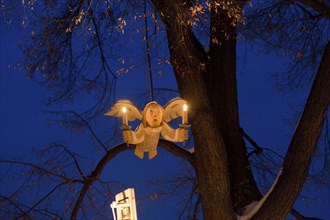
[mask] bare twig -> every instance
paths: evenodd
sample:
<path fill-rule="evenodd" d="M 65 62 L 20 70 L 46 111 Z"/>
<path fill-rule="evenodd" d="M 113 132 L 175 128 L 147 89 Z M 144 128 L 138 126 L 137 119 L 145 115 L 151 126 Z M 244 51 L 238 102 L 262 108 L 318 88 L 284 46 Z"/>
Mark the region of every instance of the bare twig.
<path fill-rule="evenodd" d="M 121 144 L 116 146 L 108 150 L 106 154 L 101 159 L 95 168 L 92 172 L 86 179 L 77 199 L 74 207 L 71 214 L 71 220 L 75 220 L 77 216 L 79 210 L 82 204 L 84 198 L 87 192 L 93 183 L 95 181 L 99 179 L 99 177 L 107 163 L 116 156 L 120 153 L 129 149 L 134 149 L 136 145 L 131 145 L 131 144 L 127 146 L 127 143 L 123 143 Z M 177 145 L 171 142 L 160 139 L 159 142 L 159 146 L 160 146 L 177 156 L 178 156 L 188 161 L 192 164 L 193 164 L 193 158 L 192 154 Z"/>

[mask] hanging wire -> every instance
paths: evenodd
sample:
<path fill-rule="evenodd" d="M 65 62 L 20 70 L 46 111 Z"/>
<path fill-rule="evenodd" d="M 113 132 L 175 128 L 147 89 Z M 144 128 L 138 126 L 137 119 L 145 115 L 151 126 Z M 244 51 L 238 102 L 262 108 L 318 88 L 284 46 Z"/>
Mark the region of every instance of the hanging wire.
<path fill-rule="evenodd" d="M 146 46 L 147 53 L 148 65 L 148 69 L 150 85 L 150 95 L 151 101 L 154 101 L 153 86 L 153 80 L 151 66 L 150 48 L 149 40 L 148 29 L 147 12 L 147 1 L 145 0 L 144 3 L 144 14 L 145 28 Z"/>

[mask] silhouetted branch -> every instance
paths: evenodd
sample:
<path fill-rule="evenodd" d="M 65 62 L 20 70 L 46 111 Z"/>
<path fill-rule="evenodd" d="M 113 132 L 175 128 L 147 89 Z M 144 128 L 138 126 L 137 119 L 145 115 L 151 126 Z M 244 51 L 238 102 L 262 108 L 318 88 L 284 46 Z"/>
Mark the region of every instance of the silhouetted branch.
<path fill-rule="evenodd" d="M 51 213 L 51 211 L 46 208 L 36 209 L 43 203 L 53 194 L 61 188 L 62 186 L 74 183 L 83 183 L 83 180 L 79 179 L 74 179 L 68 178 L 64 172 L 59 168 L 49 170 L 42 167 L 36 164 L 29 162 L 18 161 L 12 160 L 0 160 L 0 163 L 5 164 L 20 165 L 24 167 L 31 168 L 29 172 L 27 180 L 26 179 L 17 190 L 9 196 L 5 196 L 1 195 L 1 198 L 5 201 L 9 202 L 15 209 L 19 210 L 18 216 L 12 216 L 16 219 L 25 218 L 31 219 L 28 214 L 32 212 L 36 213 L 40 213 L 46 216 L 55 216 L 60 217 L 55 213 Z M 15 199 L 20 196 L 20 191 L 23 192 L 33 176 L 42 177 L 46 175 L 51 182 L 60 182 L 55 186 L 50 191 L 40 198 L 30 207 L 24 204 L 20 204 L 17 202 L 15 202 Z M 55 160 L 52 158 L 44 163 L 49 166 L 48 162 Z M 61 179 L 57 181 L 51 177 L 56 177 Z M 34 181 L 40 183 L 40 179 Z M 54 147 L 60 147 L 53 145 L 50 149 Z M 69 154 L 73 157 L 75 156 L 72 153 Z M 68 153 L 70 152 L 64 151 Z M 58 173 L 61 172 L 61 174 Z"/>
<path fill-rule="evenodd" d="M 108 150 L 106 154 L 104 155 L 90 175 L 85 179 L 84 184 L 80 192 L 77 200 L 71 214 L 71 220 L 75 220 L 77 216 L 79 210 L 82 204 L 84 198 L 87 192 L 93 183 L 95 181 L 99 179 L 99 177 L 107 163 L 116 156 L 120 153 L 129 149 L 134 149 L 136 145 L 130 145 L 132 144 L 127 145 L 127 143 L 123 143 L 121 144 L 116 146 Z M 178 156 L 186 160 L 192 164 L 193 163 L 193 159 L 192 154 L 171 142 L 160 139 L 159 142 L 159 146 L 160 146 L 177 156 Z"/>
<path fill-rule="evenodd" d="M 290 213 L 298 220 L 323 220 L 319 218 L 310 217 L 306 217 L 301 214 L 294 209 L 291 209 Z"/>
<path fill-rule="evenodd" d="M 57 219 L 61 220 L 63 219 L 59 214 L 51 212 L 49 209 L 33 209 L 34 213 L 30 215 L 34 217 L 34 218 L 31 217 L 26 213 L 22 215 L 22 218 L 13 216 L 10 219 L 18 220 L 19 219 L 30 219 L 28 220 L 36 219 L 36 213 L 42 214 L 44 217 L 41 219 L 45 219 L 45 216 L 50 218 L 51 219 Z M 30 207 L 24 204 L 18 202 L 14 202 L 14 201 L 15 200 L 10 197 L 5 197 L 7 196 L 0 195 L 1 203 L 2 206 L 5 201 L 6 202 L 7 202 L 13 206 L 17 209 L 18 209 L 20 213 L 24 213 L 24 209 L 30 209 Z M 9 211 L 5 208 L 3 205 L 0 210 L 0 213 L 4 213 L 5 211 Z M 5 213 L 5 216 L 2 216 L 2 219 L 9 219 L 4 217 L 9 217 L 10 215 L 7 216 Z"/>
<path fill-rule="evenodd" d="M 108 162 L 120 153 L 128 149 L 134 149 L 134 145 L 129 145 L 128 147 L 126 143 L 123 143 L 119 145 L 108 150 L 107 152 L 99 162 L 96 167 L 92 172 L 91 175 L 87 176 L 86 181 L 85 179 L 84 184 L 80 192 L 77 200 L 71 214 L 71 220 L 75 220 L 84 198 L 87 192 L 94 181 L 98 179 L 104 168 Z"/>
<path fill-rule="evenodd" d="M 26 211 L 18 217 L 15 219 L 18 219 L 26 215 L 31 211 L 33 210 L 44 201 L 52 194 L 62 186 L 76 182 L 82 182 L 79 180 L 68 180 L 70 181 L 66 181 L 59 184 L 54 187 L 43 197 L 39 200 L 31 207 Z"/>
<path fill-rule="evenodd" d="M 193 165 L 193 154 L 181 147 L 177 145 L 172 142 L 162 139 L 160 139 L 159 142 L 159 146 L 163 147 L 165 149 L 175 155 L 182 158 L 183 159 L 189 162 L 190 162 L 191 165 Z"/>
<path fill-rule="evenodd" d="M 278 218 L 284 218 L 291 209 L 299 193 L 303 186 L 307 176 L 313 153 L 317 145 L 318 139 L 322 131 L 323 125 L 326 118 L 330 100 L 330 89 L 329 85 L 330 79 L 330 40 L 324 50 L 323 57 L 308 97 L 305 107 L 291 141 L 284 161 L 281 175 L 272 192 L 255 215 L 254 218 L 259 219 L 264 219 L 275 210 L 282 210 L 282 212 L 278 214 Z M 282 196 L 285 191 L 285 197 Z"/>
<path fill-rule="evenodd" d="M 81 120 L 85 125 L 91 133 L 92 135 L 96 140 L 102 147 L 106 152 L 107 150 L 107 149 L 105 145 L 98 137 L 92 128 L 89 124 L 81 115 L 74 111 L 68 111 L 73 114 Z"/>
<path fill-rule="evenodd" d="M 40 173 L 45 174 L 49 174 L 49 175 L 58 177 L 64 180 L 65 182 L 67 179 L 67 177 L 62 175 L 60 175 L 54 172 L 43 168 L 32 163 L 20 161 L 10 160 L 0 160 L 0 163 L 5 163 L 21 165 L 33 168 L 39 171 Z"/>
<path fill-rule="evenodd" d="M 252 138 L 247 135 L 243 129 L 241 129 L 242 134 L 245 139 L 249 141 L 251 145 L 255 148 L 255 150 L 249 153 L 248 156 L 249 157 L 253 155 L 254 153 L 257 155 L 263 153 L 263 148 L 260 147 Z M 295 209 L 291 209 L 290 213 L 294 216 L 295 216 L 297 220 L 320 220 L 319 218 L 307 217 L 304 216 L 296 210 Z M 273 150 L 266 148 L 268 150 L 275 154 L 282 159 L 284 158 L 276 152 L 273 151 Z M 266 160 L 268 161 L 275 166 L 277 164 L 273 161 L 268 159 Z M 274 176 L 272 177 L 275 177 L 274 173 L 271 173 L 270 169 L 265 171 L 268 172 Z"/>
<path fill-rule="evenodd" d="M 94 131 L 94 130 L 86 119 L 80 114 L 74 111 L 70 110 L 68 111 L 50 111 L 48 112 L 54 115 L 62 115 L 60 116 L 64 118 L 62 120 L 58 120 L 62 123 L 68 125 L 68 127 L 69 127 L 74 129 L 80 126 L 82 126 L 88 129 L 92 136 L 106 152 L 108 151 L 106 146 Z M 73 118 L 69 118 L 68 115 L 73 115 Z"/>
<path fill-rule="evenodd" d="M 24 210 L 19 206 L 21 205 L 16 204 L 13 200 L 5 196 L 1 195 L 0 196 L 1 198 L 6 201 L 10 203 L 11 204 L 22 213 L 26 216 L 23 216 L 28 219 L 32 219 L 26 214 L 28 213 L 24 214 L 25 213 Z"/>
<path fill-rule="evenodd" d="M 145 33 L 146 45 L 146 49 L 148 64 L 149 84 L 150 82 L 150 95 L 151 101 L 154 101 L 154 94 L 153 81 L 152 72 L 151 63 L 150 50 L 149 33 L 148 21 L 147 14 L 147 0 L 144 0 L 144 12 L 143 10 L 144 15 Z"/>
<path fill-rule="evenodd" d="M 64 149 L 64 151 L 68 153 L 70 157 L 74 160 L 75 165 L 82 178 L 85 179 L 85 175 L 83 174 L 82 169 L 81 169 L 76 157 L 75 156 L 72 152 L 65 147 L 65 146 L 58 144 L 55 143 L 55 145 Z"/>
<path fill-rule="evenodd" d="M 312 0 L 314 1 L 306 0 L 295 0 L 295 2 L 299 2 L 312 8 L 316 11 L 317 11 L 328 19 L 330 20 L 330 8 L 323 2 L 325 1 L 317 0 Z"/>

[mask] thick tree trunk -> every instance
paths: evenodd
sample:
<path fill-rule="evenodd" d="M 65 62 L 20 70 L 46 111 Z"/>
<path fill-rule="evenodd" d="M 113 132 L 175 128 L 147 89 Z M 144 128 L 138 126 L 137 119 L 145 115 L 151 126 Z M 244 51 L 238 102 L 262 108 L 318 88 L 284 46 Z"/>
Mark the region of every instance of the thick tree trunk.
<path fill-rule="evenodd" d="M 211 106 L 209 102 L 204 82 L 202 78 L 203 71 L 199 70 L 193 67 L 200 65 L 196 61 L 186 64 L 181 63 L 182 57 L 175 51 L 171 50 L 171 61 L 175 69 L 176 76 L 181 95 L 191 103 L 192 117 L 191 121 L 195 144 L 194 162 L 198 183 L 198 192 L 201 198 L 203 210 L 204 219 L 230 219 L 234 218 L 232 204 L 230 196 L 230 188 L 227 156 L 223 140 L 213 117 Z M 191 54 L 188 56 L 196 57 L 196 55 Z"/>
<path fill-rule="evenodd" d="M 236 27 L 230 25 L 231 21 L 226 15 L 225 11 L 217 11 L 212 10 L 211 15 L 211 40 L 210 38 L 211 46 L 208 54 L 209 60 L 209 72 L 203 76 L 207 86 L 208 92 L 217 122 L 220 128 L 225 144 L 229 162 L 230 179 L 231 185 L 233 203 L 236 211 L 240 212 L 244 206 L 260 199 L 261 195 L 259 192 L 250 168 L 246 152 L 246 147 L 243 140 L 239 120 L 238 103 L 236 73 Z"/>
<path fill-rule="evenodd" d="M 292 207 L 303 186 L 307 176 L 313 153 L 316 147 L 318 138 L 322 130 L 324 121 L 326 117 L 330 99 L 330 40 L 325 49 L 324 54 L 310 93 L 303 113 L 301 117 L 296 130 L 292 139 L 287 153 L 285 159 L 281 175 L 271 194 L 269 196 L 257 214 L 252 219 L 285 219 Z"/>
<path fill-rule="evenodd" d="M 187 23 L 184 12 L 188 12 L 185 4 L 178 2 L 175 3 L 166 1 L 155 1 L 154 3 L 157 9 L 160 13 L 167 29 L 167 33 L 171 60 L 181 96 L 189 101 L 191 112 L 191 121 L 195 144 L 194 162 L 198 185 L 198 190 L 202 203 L 204 219 L 210 219 L 214 220 L 221 219 L 235 219 L 231 199 L 227 156 L 223 140 L 214 119 L 204 80 L 202 76 L 205 72 L 206 55 L 202 47 L 196 39 Z"/>
<path fill-rule="evenodd" d="M 230 21 L 225 15 L 221 17 L 216 13 L 211 14 L 211 50 L 207 55 L 203 48 L 195 37 L 187 23 L 189 10 L 186 1 L 178 2 L 159 1 L 153 0 L 154 4 L 161 16 L 166 28 L 171 60 L 181 96 L 190 102 L 192 130 L 195 142 L 194 164 L 198 182 L 198 190 L 202 203 L 204 219 L 235 219 L 234 206 L 237 212 L 243 207 L 251 202 L 261 197 L 250 169 L 245 147 L 239 125 L 236 80 L 236 29 L 229 25 Z M 293 139 L 284 165 L 283 172 L 274 190 L 254 218 L 259 219 L 284 219 L 290 210 L 306 178 L 312 153 L 315 148 L 316 142 L 321 130 L 329 102 L 329 68 L 323 60 L 316 79 L 303 116 Z M 330 59 L 327 50 L 324 59 Z M 212 41 L 215 37 L 220 44 Z M 229 33 L 229 39 L 225 35 Z M 225 29 L 225 34 L 221 32 Z"/>

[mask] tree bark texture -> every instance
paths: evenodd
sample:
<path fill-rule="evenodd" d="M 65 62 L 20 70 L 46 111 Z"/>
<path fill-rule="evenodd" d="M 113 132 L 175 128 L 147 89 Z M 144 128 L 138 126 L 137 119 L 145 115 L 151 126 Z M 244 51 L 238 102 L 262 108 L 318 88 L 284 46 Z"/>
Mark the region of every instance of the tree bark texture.
<path fill-rule="evenodd" d="M 181 96 L 191 104 L 191 121 L 195 144 L 194 165 L 198 182 L 198 192 L 201 197 L 204 219 L 230 219 L 235 218 L 235 211 L 239 213 L 243 207 L 262 197 L 251 172 L 239 121 L 236 74 L 236 28 L 230 25 L 231 21 L 225 13 L 211 11 L 210 42 L 210 51 L 206 52 L 187 24 L 188 10 L 187 2 L 159 1 L 154 0 L 154 4 L 161 16 L 166 28 L 171 61 Z M 329 88 L 330 66 L 324 61 L 329 59 L 328 45 L 300 123 L 290 145 L 281 176 L 274 190 L 254 218 L 259 219 L 284 219 L 288 214 L 305 181 L 313 152 L 324 121 L 329 103 Z"/>
<path fill-rule="evenodd" d="M 261 196 L 258 189 L 252 174 L 246 152 L 246 147 L 242 137 L 239 119 L 238 102 L 236 74 L 236 27 L 230 25 L 231 21 L 226 15 L 224 11 L 219 13 L 212 9 L 211 14 L 211 25 L 210 29 L 211 33 L 210 39 L 211 45 L 208 55 L 209 59 L 208 73 L 204 75 L 204 79 L 207 86 L 209 99 L 210 98 L 216 121 L 221 130 L 224 140 L 228 157 L 232 199 L 236 212 L 240 212 L 243 207 L 254 201 L 259 200 Z M 211 40 L 216 39 L 217 44 Z"/>
<path fill-rule="evenodd" d="M 222 44 L 211 44 L 210 52 L 206 54 L 202 46 L 194 36 L 190 27 L 186 25 L 184 12 L 188 12 L 184 3 L 177 3 L 177 5 L 166 4 L 162 1 L 154 2 L 166 26 L 171 59 L 181 96 L 191 103 L 192 119 L 192 131 L 194 135 L 195 147 L 195 166 L 200 195 L 202 199 L 204 219 L 225 219 L 234 218 L 234 211 L 239 212 L 243 207 L 260 198 L 259 192 L 250 169 L 245 147 L 239 123 L 236 75 L 236 28 L 229 25 L 230 21 L 225 16 L 220 17 L 219 13 L 212 12 L 211 27 L 212 33 L 211 38 L 217 38 Z M 220 210 L 219 203 L 225 203 L 229 200 L 232 205 L 227 205 L 217 214 L 215 210 Z M 230 31 L 232 36 L 229 41 L 224 35 Z M 228 217 L 223 216 L 224 210 L 228 211 Z M 224 28 L 228 29 L 226 33 L 222 32 Z"/>
<path fill-rule="evenodd" d="M 316 76 L 303 112 L 295 132 L 289 146 L 285 159 L 281 175 L 271 194 L 269 196 L 259 211 L 252 219 L 285 219 L 292 207 L 303 186 L 307 176 L 313 153 L 317 145 L 317 141 L 321 132 L 327 112 L 330 101 L 330 42 L 329 40 L 324 52 L 323 57 Z"/>
<path fill-rule="evenodd" d="M 215 123 L 213 111 L 210 104 L 205 82 L 202 75 L 205 74 L 206 55 L 201 45 L 197 40 L 192 32 L 185 19 L 184 11 L 188 12 L 185 4 L 178 2 L 172 5 L 165 1 L 153 2 L 161 15 L 167 30 L 168 42 L 172 64 L 179 88 L 180 95 L 190 103 L 192 131 L 195 143 L 194 163 L 198 184 L 198 190 L 202 203 L 204 219 L 235 219 L 231 199 L 227 157 L 224 143 L 216 123 Z"/>

